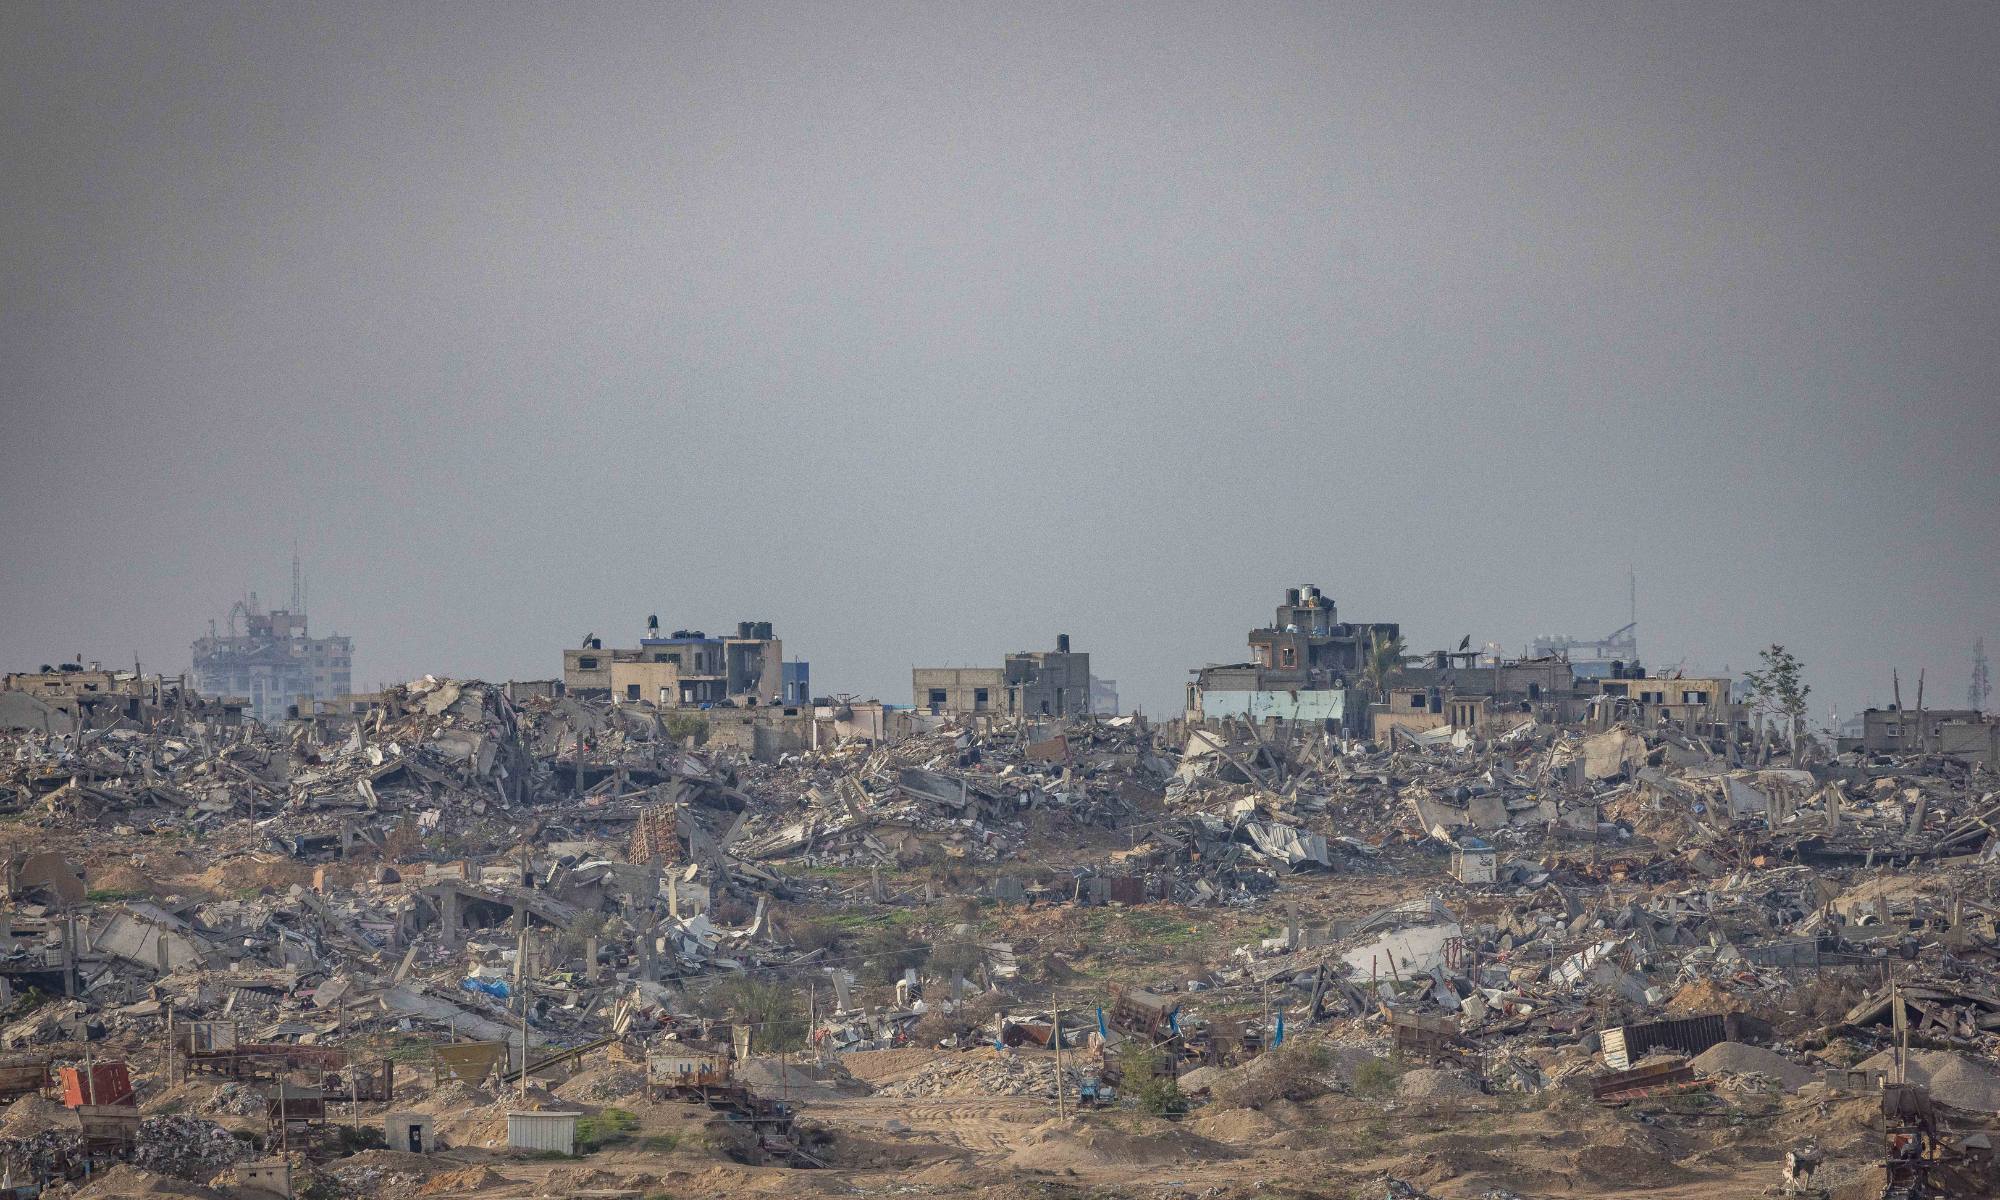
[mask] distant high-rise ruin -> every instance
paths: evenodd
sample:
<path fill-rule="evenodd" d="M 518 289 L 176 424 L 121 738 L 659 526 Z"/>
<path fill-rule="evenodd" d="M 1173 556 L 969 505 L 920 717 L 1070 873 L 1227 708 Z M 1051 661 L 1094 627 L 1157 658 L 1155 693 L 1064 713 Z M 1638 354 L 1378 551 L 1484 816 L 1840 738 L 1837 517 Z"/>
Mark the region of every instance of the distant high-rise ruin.
<path fill-rule="evenodd" d="M 309 635 L 298 563 L 295 559 L 292 608 L 261 612 L 255 592 L 231 606 L 226 633 L 219 633 L 211 620 L 209 635 L 198 639 L 192 645 L 194 686 L 201 694 L 245 700 L 250 714 L 265 724 L 276 724 L 294 715 L 311 715 L 313 702 L 351 694 L 352 638 L 339 634 L 315 639 Z"/>

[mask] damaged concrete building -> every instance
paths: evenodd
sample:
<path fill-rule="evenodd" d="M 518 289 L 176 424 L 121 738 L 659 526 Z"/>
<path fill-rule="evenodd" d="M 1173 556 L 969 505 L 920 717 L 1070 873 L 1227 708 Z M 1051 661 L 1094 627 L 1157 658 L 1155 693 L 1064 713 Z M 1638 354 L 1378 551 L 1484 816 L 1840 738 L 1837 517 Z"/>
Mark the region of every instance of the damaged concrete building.
<path fill-rule="evenodd" d="M 1357 707 L 1363 699 L 1355 693 L 1373 652 L 1398 644 L 1401 628 L 1395 623 L 1348 623 L 1339 621 L 1336 602 L 1314 585 L 1287 589 L 1271 625 L 1249 631 L 1247 642 L 1253 658 L 1245 663 L 1203 666 L 1187 689 L 1186 710 L 1190 721 L 1238 718 L 1328 722 L 1340 726 L 1359 719 Z"/>
<path fill-rule="evenodd" d="M 710 635 L 700 630 L 680 629 L 662 637 L 656 616 L 636 647 L 604 649 L 603 640 L 592 635 L 580 647 L 564 650 L 562 679 L 566 691 L 579 697 L 691 707 L 727 704 L 751 705 L 802 704 L 810 701 L 809 663 L 784 661 L 782 644 L 769 621 L 738 621 L 734 634 Z"/>
<path fill-rule="evenodd" d="M 1869 708 L 1861 714 L 1861 737 L 1839 739 L 1839 748 L 1844 751 L 1858 750 L 1871 754 L 1938 753 L 1991 765 L 2000 763 L 2000 716 L 1969 709 L 1904 709 L 1893 705 L 1886 708 Z"/>
<path fill-rule="evenodd" d="M 1093 712 L 1089 653 L 1072 651 L 1069 634 L 1059 634 L 1053 651 L 1024 651 L 1007 654 L 1000 668 L 966 667 L 912 668 L 913 708 L 935 715 L 996 714 L 1010 716 L 1085 716 Z"/>

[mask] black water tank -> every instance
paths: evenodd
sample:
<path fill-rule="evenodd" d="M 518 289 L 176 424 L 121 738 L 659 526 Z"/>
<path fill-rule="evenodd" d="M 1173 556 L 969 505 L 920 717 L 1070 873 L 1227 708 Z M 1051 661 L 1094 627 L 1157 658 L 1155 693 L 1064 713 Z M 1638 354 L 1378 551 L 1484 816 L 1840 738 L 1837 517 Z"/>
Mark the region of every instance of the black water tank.
<path fill-rule="evenodd" d="M 1070 636 L 1066 633 L 1057 635 L 1056 650 L 1061 653 L 1068 653 L 1070 650 Z"/>

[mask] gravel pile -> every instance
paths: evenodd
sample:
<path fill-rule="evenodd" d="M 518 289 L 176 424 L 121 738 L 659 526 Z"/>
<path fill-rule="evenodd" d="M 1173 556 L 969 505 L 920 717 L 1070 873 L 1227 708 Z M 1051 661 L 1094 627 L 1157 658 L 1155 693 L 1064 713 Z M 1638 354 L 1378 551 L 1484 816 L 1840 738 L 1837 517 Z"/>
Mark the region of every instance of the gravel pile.
<path fill-rule="evenodd" d="M 946 1095 L 1044 1096 L 1053 1099 L 1054 1071 L 1048 1061 L 1030 1061 L 1014 1057 L 981 1057 L 960 1056 L 937 1061 L 903 1080 L 880 1089 L 878 1094 L 895 1097 L 924 1097 Z M 1080 1074 L 1071 1068 L 1064 1071 L 1067 1090 L 1072 1094 L 1081 1081 Z"/>
<path fill-rule="evenodd" d="M 1449 1070 L 1433 1068 L 1417 1068 L 1404 1073 L 1397 1083 L 1397 1094 L 1402 1098 L 1417 1100 L 1437 1100 L 1470 1097 L 1479 1094 L 1477 1088 L 1461 1075 Z"/>
<path fill-rule="evenodd" d="M 1926 1085 L 1935 1100 L 1953 1107 L 1976 1112 L 2000 1112 L 2000 1070 L 1956 1052 L 1916 1050 L 1909 1054 L 1907 1076 L 1910 1082 Z M 1882 1051 L 1859 1064 L 1861 1068 L 1882 1070 L 1894 1075 L 1894 1051 Z"/>
<path fill-rule="evenodd" d="M 137 1149 L 132 1159 L 134 1165 L 143 1169 L 196 1181 L 205 1181 L 224 1169 L 250 1156 L 249 1147 L 220 1126 L 198 1118 L 179 1115 L 161 1115 L 144 1119 L 139 1125 Z"/>
<path fill-rule="evenodd" d="M 1794 1091 L 1819 1077 L 1819 1071 L 1764 1048 L 1736 1042 L 1721 1042 L 1694 1058 L 1691 1065 L 1699 1076 L 1738 1075 L 1761 1075 L 1777 1080 L 1786 1092 Z"/>

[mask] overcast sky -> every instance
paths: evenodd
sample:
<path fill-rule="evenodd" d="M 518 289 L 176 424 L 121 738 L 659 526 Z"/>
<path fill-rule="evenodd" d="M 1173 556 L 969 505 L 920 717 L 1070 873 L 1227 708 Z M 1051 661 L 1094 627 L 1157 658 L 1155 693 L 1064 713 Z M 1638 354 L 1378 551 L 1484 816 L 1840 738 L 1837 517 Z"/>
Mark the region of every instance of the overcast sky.
<path fill-rule="evenodd" d="M 980 5 L 30 4 L 0 9 L 0 489 L 0 668 L 87 657 L 186 670 L 190 642 L 247 590 L 282 604 L 295 540 L 308 564 L 313 629 L 352 634 L 357 687 L 427 673 L 546 678 L 587 631 L 626 644 L 654 612 L 671 628 L 767 618 L 826 690 L 908 701 L 911 665 L 988 664 L 1066 633 L 1149 711 L 1176 707 L 1190 666 L 1239 659 L 1287 585 L 1320 584 L 1349 619 L 1402 621 L 1413 647 L 1607 633 L 1626 621 L 1626 564 L 1636 568 L 1641 645 L 1650 664 L 1741 668 L 1773 640 L 1805 659 L 1817 716 L 1887 699 L 1890 668 L 1929 670 L 1928 704 L 1963 702 L 1974 637 L 2000 642 L 2000 8 L 1992 4 Z"/>

